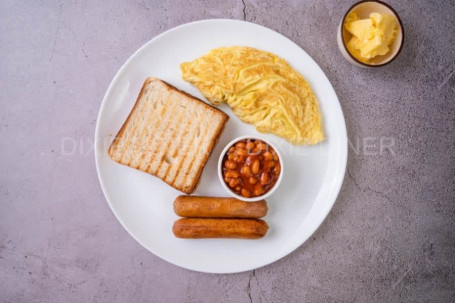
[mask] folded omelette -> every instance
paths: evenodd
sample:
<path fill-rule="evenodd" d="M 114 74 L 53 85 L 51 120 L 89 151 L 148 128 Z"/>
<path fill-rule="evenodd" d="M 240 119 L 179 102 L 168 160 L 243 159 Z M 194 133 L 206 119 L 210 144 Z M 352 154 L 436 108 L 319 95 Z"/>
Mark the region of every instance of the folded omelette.
<path fill-rule="evenodd" d="M 260 133 L 271 133 L 284 138 L 294 145 L 315 144 L 324 139 L 320 110 L 315 96 L 305 79 L 284 60 L 276 55 L 253 48 L 235 46 L 237 47 L 224 47 L 212 50 L 207 54 L 190 62 L 181 63 L 182 78 L 198 88 L 201 92 L 212 104 L 217 105 L 226 102 L 242 121 L 253 124 Z"/>

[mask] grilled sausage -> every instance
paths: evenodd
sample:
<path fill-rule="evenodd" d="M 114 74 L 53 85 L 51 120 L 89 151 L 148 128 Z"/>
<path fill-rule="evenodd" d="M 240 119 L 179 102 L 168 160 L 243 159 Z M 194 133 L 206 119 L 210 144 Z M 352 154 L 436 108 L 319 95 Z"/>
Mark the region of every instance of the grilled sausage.
<path fill-rule="evenodd" d="M 190 217 L 235 218 L 259 218 L 264 217 L 267 213 L 268 209 L 266 201 L 262 200 L 257 202 L 247 202 L 232 198 L 209 197 L 201 196 L 178 196 L 174 202 L 174 212 L 178 215 L 184 217 Z"/>
<path fill-rule="evenodd" d="M 231 238 L 254 239 L 262 238 L 267 233 L 268 227 L 267 223 L 265 221 L 258 219 L 229 219 L 193 218 L 183 218 L 174 222 L 173 229 L 172 229 L 175 236 L 179 238 L 195 239 L 200 238 Z"/>

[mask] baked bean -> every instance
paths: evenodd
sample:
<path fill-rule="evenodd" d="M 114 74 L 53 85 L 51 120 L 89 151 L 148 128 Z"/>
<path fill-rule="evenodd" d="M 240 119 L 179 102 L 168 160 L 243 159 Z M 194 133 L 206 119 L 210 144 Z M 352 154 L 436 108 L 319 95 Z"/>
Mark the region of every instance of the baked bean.
<path fill-rule="evenodd" d="M 239 142 L 235 144 L 235 147 L 238 148 L 245 148 L 245 143 L 243 142 Z"/>
<path fill-rule="evenodd" d="M 265 152 L 263 155 L 264 159 L 268 160 L 272 160 L 273 158 L 272 152 L 271 154 L 269 151 Z"/>
<path fill-rule="evenodd" d="M 237 163 L 233 161 L 229 160 L 228 160 L 224 163 L 224 167 L 225 165 L 227 169 L 236 169 L 237 167 Z"/>
<path fill-rule="evenodd" d="M 260 169 L 260 162 L 257 158 L 252 164 L 251 169 L 252 173 L 254 174 L 258 174 Z"/>
<path fill-rule="evenodd" d="M 225 177 L 230 178 L 238 178 L 239 176 L 239 175 L 238 171 L 232 170 L 228 170 L 227 172 L 226 170 Z"/>
<path fill-rule="evenodd" d="M 267 145 L 265 143 L 259 142 L 257 145 L 258 149 L 262 150 L 260 151 L 265 151 L 267 149 Z"/>
<path fill-rule="evenodd" d="M 265 185 L 270 181 L 270 177 L 268 173 L 264 172 L 262 172 L 260 178 L 260 183 L 261 185 Z"/>
<path fill-rule="evenodd" d="M 264 188 L 259 184 L 257 184 L 254 188 L 254 194 L 255 196 L 259 196 L 263 194 L 264 192 Z"/>
<path fill-rule="evenodd" d="M 251 141 L 248 141 L 246 144 L 246 148 L 247 150 L 251 150 L 255 147 L 255 143 Z"/>
<path fill-rule="evenodd" d="M 264 167 L 267 168 L 273 168 L 275 165 L 275 161 L 271 160 L 272 161 L 265 161 L 264 163 Z"/>
<path fill-rule="evenodd" d="M 250 167 L 245 165 L 245 166 L 242 167 L 240 173 L 241 171 L 241 174 L 248 177 L 251 176 L 251 171 Z"/>
<path fill-rule="evenodd" d="M 241 159 L 237 156 L 234 156 L 234 158 L 232 160 L 238 163 L 240 162 L 239 159 Z"/>
<path fill-rule="evenodd" d="M 248 180 L 250 184 L 255 184 L 259 181 L 254 177 L 250 177 Z"/>
<path fill-rule="evenodd" d="M 235 156 L 232 152 L 231 154 L 228 155 L 228 160 L 233 160 Z"/>
<path fill-rule="evenodd" d="M 278 161 L 278 156 L 274 151 L 273 153 L 273 159 L 274 161 Z"/>
<path fill-rule="evenodd" d="M 233 161 L 229 160 L 225 162 L 225 166 L 228 170 L 229 169 L 233 170 L 237 168 L 237 163 Z"/>
<path fill-rule="evenodd" d="M 248 155 L 248 153 L 246 149 L 242 148 L 238 148 L 235 150 L 235 154 L 239 156 L 244 156 Z"/>
<path fill-rule="evenodd" d="M 241 194 L 242 196 L 247 198 L 251 197 L 251 195 L 250 191 L 246 190 L 248 189 L 242 188 L 241 190 Z"/>
<path fill-rule="evenodd" d="M 229 185 L 231 188 L 235 187 L 240 184 L 240 179 L 234 178 L 236 179 L 233 179 L 229 181 Z"/>
<path fill-rule="evenodd" d="M 241 191 L 242 189 L 242 187 L 240 186 L 236 186 L 235 189 L 237 191 Z"/>
<path fill-rule="evenodd" d="M 233 146 L 229 148 L 228 153 L 233 153 L 235 151 L 235 147 Z"/>
<path fill-rule="evenodd" d="M 277 175 L 279 175 L 281 170 L 281 167 L 279 163 L 277 163 L 274 167 L 273 172 Z"/>
<path fill-rule="evenodd" d="M 230 183 L 228 182 L 233 178 L 225 177 L 224 179 L 226 183 Z"/>

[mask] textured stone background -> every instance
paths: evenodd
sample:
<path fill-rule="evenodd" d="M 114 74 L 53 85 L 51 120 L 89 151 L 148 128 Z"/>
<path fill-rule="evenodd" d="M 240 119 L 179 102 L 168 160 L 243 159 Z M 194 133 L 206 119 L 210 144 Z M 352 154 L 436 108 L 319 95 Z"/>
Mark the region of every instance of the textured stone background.
<path fill-rule="evenodd" d="M 0 1 L 0 302 L 361 302 L 447 302 L 455 300 L 455 50 L 455 1 L 389 1 L 401 15 L 406 30 L 406 42 L 400 57 L 391 65 L 374 71 L 353 67 L 342 58 L 336 46 L 336 27 L 344 11 L 351 5 L 353 1 L 261 1 L 257 0 L 221 1 L 11 1 Z M 136 49 L 156 35 L 177 25 L 204 18 L 228 18 L 243 19 L 263 25 L 286 35 L 311 55 L 326 73 L 337 91 L 345 115 L 350 141 L 348 169 L 340 195 L 331 213 L 311 239 L 289 256 L 271 265 L 250 272 L 228 275 L 213 275 L 187 271 L 161 260 L 144 249 L 130 237 L 117 221 L 105 201 L 96 175 L 92 143 L 97 114 L 106 89 L 117 70 Z M 77 153 L 71 156 L 63 154 L 62 141 L 64 137 L 77 138 Z M 394 148 L 381 154 L 378 145 L 380 138 L 393 138 Z"/>

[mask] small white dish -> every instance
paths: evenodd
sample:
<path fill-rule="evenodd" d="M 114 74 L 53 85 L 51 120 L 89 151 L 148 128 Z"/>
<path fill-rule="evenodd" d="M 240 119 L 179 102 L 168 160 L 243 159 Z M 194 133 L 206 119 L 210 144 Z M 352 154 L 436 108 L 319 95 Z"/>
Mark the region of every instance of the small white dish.
<path fill-rule="evenodd" d="M 247 135 L 238 137 L 228 143 L 220 154 L 218 162 L 218 176 L 221 184 L 224 189 L 232 196 L 237 199 L 248 202 L 253 202 L 262 200 L 267 198 L 273 194 L 279 186 L 283 177 L 285 164 L 284 166 L 283 158 L 281 154 L 274 144 L 268 141 L 253 135 Z M 242 196 L 237 194 L 232 190 L 229 187 L 226 183 L 223 176 L 223 170 L 224 158 L 230 148 L 240 141 L 244 140 L 249 139 L 261 141 L 272 147 L 278 156 L 279 163 L 281 167 L 280 173 L 275 183 L 270 190 L 259 196 L 248 198 Z"/>
<path fill-rule="evenodd" d="M 359 67 L 370 68 L 380 67 L 390 63 L 397 58 L 400 53 L 404 43 L 404 32 L 401 20 L 397 12 L 388 4 L 378 0 L 368 0 L 366 1 L 361 1 L 354 4 L 350 7 L 344 15 L 339 24 L 337 32 L 337 42 L 340 52 L 347 61 L 354 65 Z M 398 31 L 396 37 L 390 46 L 390 50 L 384 55 L 375 57 L 369 61 L 371 63 L 364 63 L 355 58 L 349 51 L 346 45 L 352 36 L 345 28 L 344 25 L 346 18 L 351 12 L 356 12 L 360 19 L 369 18 L 370 13 L 377 12 L 377 13 L 394 15 L 398 22 Z"/>

